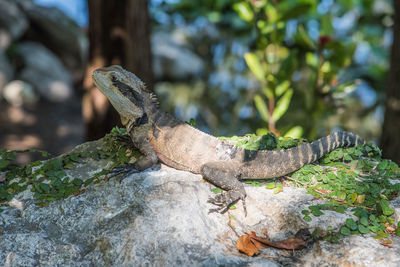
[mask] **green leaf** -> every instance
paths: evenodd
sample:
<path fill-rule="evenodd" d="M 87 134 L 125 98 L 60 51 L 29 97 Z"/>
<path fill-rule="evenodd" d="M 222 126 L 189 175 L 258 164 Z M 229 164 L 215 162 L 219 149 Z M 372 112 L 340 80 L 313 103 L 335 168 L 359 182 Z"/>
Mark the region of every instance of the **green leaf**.
<path fill-rule="evenodd" d="M 358 227 L 359 232 L 363 234 L 365 234 L 369 233 L 369 229 L 363 225 L 361 224 L 359 224 Z"/>
<path fill-rule="evenodd" d="M 46 193 L 49 193 L 50 191 L 50 186 L 48 184 L 44 183 L 40 183 L 39 185 L 42 190 Z"/>
<path fill-rule="evenodd" d="M 76 178 L 72 180 L 72 184 L 79 186 L 80 186 L 84 183 L 81 179 L 77 178 Z"/>
<path fill-rule="evenodd" d="M 73 152 L 69 154 L 70 159 L 73 161 L 78 162 L 79 160 L 79 154 L 77 152 Z"/>
<path fill-rule="evenodd" d="M 276 184 L 272 182 L 271 183 L 267 183 L 265 187 L 267 189 L 274 189 L 276 186 Z"/>
<path fill-rule="evenodd" d="M 360 220 L 359 220 L 362 225 L 367 226 L 369 225 L 368 218 L 366 217 L 361 217 Z"/>
<path fill-rule="evenodd" d="M 312 220 L 313 219 L 309 216 L 304 216 L 305 217 L 303 219 L 307 222 L 311 222 Z"/>
<path fill-rule="evenodd" d="M 272 116 L 275 122 L 279 120 L 286 112 L 288 110 L 289 106 L 293 93 L 293 89 L 288 89 L 284 95 L 279 99 L 277 103 Z"/>
<path fill-rule="evenodd" d="M 348 218 L 347 220 L 346 218 L 346 226 L 353 231 L 357 230 L 357 224 L 352 218 Z"/>
<path fill-rule="evenodd" d="M 90 178 L 88 179 L 84 182 L 84 186 L 86 187 L 94 181 L 94 178 Z"/>
<path fill-rule="evenodd" d="M 286 80 L 284 81 L 277 86 L 276 85 L 275 92 L 276 96 L 278 97 L 282 95 L 282 94 L 286 92 L 287 89 L 289 89 L 290 83 L 288 80 Z"/>
<path fill-rule="evenodd" d="M 325 35 L 332 36 L 334 30 L 331 21 L 331 16 L 329 12 L 322 17 L 321 26 L 321 35 Z"/>
<path fill-rule="evenodd" d="M 316 54 L 311 52 L 307 52 L 305 56 L 306 56 L 306 63 L 310 66 L 316 69 L 318 66 L 318 59 Z"/>
<path fill-rule="evenodd" d="M 275 23 L 276 22 L 278 18 L 278 14 L 277 10 L 273 5 L 268 3 L 265 7 L 265 12 L 267 16 L 268 20 L 268 22 L 273 23 Z"/>
<path fill-rule="evenodd" d="M 357 195 L 358 197 L 357 193 L 353 192 L 355 193 L 352 193 L 351 198 L 351 202 L 354 203 L 357 199 Z"/>
<path fill-rule="evenodd" d="M 255 95 L 254 98 L 255 105 L 263 120 L 267 122 L 269 121 L 269 113 L 267 105 L 260 95 Z"/>
<path fill-rule="evenodd" d="M 279 1 L 278 8 L 278 9 L 282 14 L 280 20 L 286 21 L 293 18 L 297 18 L 309 12 L 313 6 L 312 3 L 308 3 L 306 2 L 300 3 L 296 1 Z"/>
<path fill-rule="evenodd" d="M 340 233 L 346 236 L 350 235 L 351 233 L 350 229 L 344 226 L 343 225 L 340 229 Z"/>
<path fill-rule="evenodd" d="M 0 160 L 0 169 L 2 169 L 8 166 L 10 162 L 9 160 L 1 159 Z"/>
<path fill-rule="evenodd" d="M 239 14 L 240 18 L 247 22 L 250 22 L 254 17 L 254 15 L 248 3 L 246 2 L 240 2 L 233 5 L 233 9 Z"/>
<path fill-rule="evenodd" d="M 316 210 L 312 210 L 312 213 L 313 215 L 318 217 L 319 216 L 323 215 L 324 214 L 321 210 L 317 209 Z"/>
<path fill-rule="evenodd" d="M 341 192 L 338 197 L 340 200 L 344 201 L 346 198 L 346 193 L 345 192 Z"/>
<path fill-rule="evenodd" d="M 216 187 L 216 188 L 211 189 L 212 192 L 216 194 L 222 193 L 223 190 L 220 188 Z"/>
<path fill-rule="evenodd" d="M 383 238 L 387 238 L 389 235 L 381 230 L 380 229 L 377 233 L 377 235 L 383 237 Z"/>
<path fill-rule="evenodd" d="M 316 47 L 316 46 L 313 41 L 308 35 L 308 34 L 304 28 L 304 26 L 303 25 L 299 25 L 298 28 L 298 33 L 294 36 L 296 41 L 299 45 L 305 46 L 306 48 L 314 50 Z"/>
<path fill-rule="evenodd" d="M 382 214 L 388 216 L 392 215 L 394 212 L 394 211 L 389 205 L 388 201 L 385 199 L 381 199 L 379 203 L 375 206 L 377 206 L 377 211 Z"/>
<path fill-rule="evenodd" d="M 294 126 L 285 133 L 284 137 L 299 138 L 303 135 L 303 128 L 300 126 Z"/>
<path fill-rule="evenodd" d="M 282 187 L 278 187 L 274 189 L 273 192 L 275 194 L 277 194 L 283 191 L 283 188 Z"/>
<path fill-rule="evenodd" d="M 247 52 L 244 56 L 246 62 L 248 66 L 252 72 L 256 77 L 258 79 L 261 81 L 264 81 L 265 79 L 265 71 L 258 57 L 253 53 Z"/>
<path fill-rule="evenodd" d="M 309 215 L 310 213 L 310 211 L 308 210 L 303 210 L 300 212 L 304 215 Z"/>

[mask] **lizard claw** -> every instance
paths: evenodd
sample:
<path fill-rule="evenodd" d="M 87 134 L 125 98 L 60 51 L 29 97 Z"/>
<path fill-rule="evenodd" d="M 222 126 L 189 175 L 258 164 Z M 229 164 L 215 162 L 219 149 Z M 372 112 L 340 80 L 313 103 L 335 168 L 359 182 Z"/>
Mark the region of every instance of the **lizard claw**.
<path fill-rule="evenodd" d="M 231 190 L 229 191 L 223 192 L 213 198 L 209 198 L 207 202 L 217 206 L 219 206 L 219 207 L 212 209 L 209 210 L 209 213 L 218 212 L 222 214 L 229 210 L 230 205 L 232 205 L 238 201 L 238 200 L 242 200 L 245 214 L 246 217 L 247 215 L 247 211 L 245 203 L 245 199 L 246 195 L 241 193 L 242 192 L 238 191 Z"/>
<path fill-rule="evenodd" d="M 130 163 L 126 163 L 126 164 L 114 167 L 114 168 L 110 170 L 108 180 L 112 178 L 121 174 L 122 174 L 120 181 L 121 182 L 126 178 L 132 174 L 137 173 L 140 171 L 136 169 L 134 164 Z"/>

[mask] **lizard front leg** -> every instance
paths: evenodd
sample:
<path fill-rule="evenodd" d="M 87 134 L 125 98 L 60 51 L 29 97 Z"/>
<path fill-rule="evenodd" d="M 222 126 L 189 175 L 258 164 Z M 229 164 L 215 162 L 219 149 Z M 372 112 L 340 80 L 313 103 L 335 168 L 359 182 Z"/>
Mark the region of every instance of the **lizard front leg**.
<path fill-rule="evenodd" d="M 152 166 L 158 162 L 158 158 L 155 150 L 151 144 L 149 140 L 149 132 L 152 131 L 152 124 L 145 124 L 140 126 L 134 127 L 130 133 L 131 138 L 135 147 L 144 155 L 135 161 L 133 165 L 137 170 L 141 171 L 146 169 Z"/>
<path fill-rule="evenodd" d="M 203 165 L 201 169 L 201 173 L 206 180 L 226 191 L 218 195 L 214 198 L 210 198 L 208 202 L 218 206 L 220 208 L 210 209 L 210 212 L 218 212 L 223 213 L 228 210 L 230 205 L 235 203 L 239 200 L 242 200 L 245 214 L 247 213 L 245 202 L 246 192 L 243 185 L 239 180 L 241 175 L 239 171 L 235 171 L 235 166 L 225 161 L 220 161 L 216 162 L 210 162 Z"/>
<path fill-rule="evenodd" d="M 146 169 L 152 166 L 158 162 L 158 158 L 156 153 L 153 147 L 150 143 L 147 134 L 151 128 L 150 123 L 145 125 L 137 126 L 132 129 L 129 133 L 134 146 L 136 148 L 144 155 L 139 158 L 133 163 L 127 163 L 121 166 L 118 166 L 112 169 L 109 179 L 113 177 L 118 175 L 123 174 L 122 178 L 119 180 L 121 181 L 133 173 L 137 173 Z"/>

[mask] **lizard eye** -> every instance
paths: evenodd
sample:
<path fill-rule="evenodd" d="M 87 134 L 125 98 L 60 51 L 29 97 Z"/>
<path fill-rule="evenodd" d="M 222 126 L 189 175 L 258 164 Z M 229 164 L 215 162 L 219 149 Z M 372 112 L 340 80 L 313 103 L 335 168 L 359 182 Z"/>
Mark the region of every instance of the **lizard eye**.
<path fill-rule="evenodd" d="M 110 77 L 112 82 L 116 82 L 117 81 L 117 77 L 113 74 L 111 74 Z"/>

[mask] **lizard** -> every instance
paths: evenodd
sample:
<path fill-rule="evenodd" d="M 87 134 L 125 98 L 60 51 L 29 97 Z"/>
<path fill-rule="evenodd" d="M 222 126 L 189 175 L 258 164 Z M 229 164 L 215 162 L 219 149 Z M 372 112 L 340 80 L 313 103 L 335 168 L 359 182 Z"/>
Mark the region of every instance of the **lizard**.
<path fill-rule="evenodd" d="M 154 165 L 159 161 L 173 168 L 202 175 L 205 180 L 220 188 L 224 191 L 208 201 L 217 207 L 209 210 L 210 212 L 226 212 L 231 204 L 241 200 L 246 214 L 245 204 L 246 192 L 241 180 L 245 178 L 252 179 L 263 179 L 283 176 L 319 159 L 324 155 L 339 147 L 355 146 L 366 143 L 363 139 L 354 133 L 343 131 L 336 131 L 327 136 L 309 143 L 304 143 L 299 146 L 277 151 L 271 150 L 248 150 L 238 147 L 226 140 L 220 139 L 199 130 L 167 113 L 160 110 L 155 96 L 137 76 L 117 65 L 97 69 L 93 72 L 92 77 L 95 85 L 108 99 L 119 114 L 133 144 L 143 155 L 134 162 L 132 168 L 137 171 L 142 171 Z"/>

